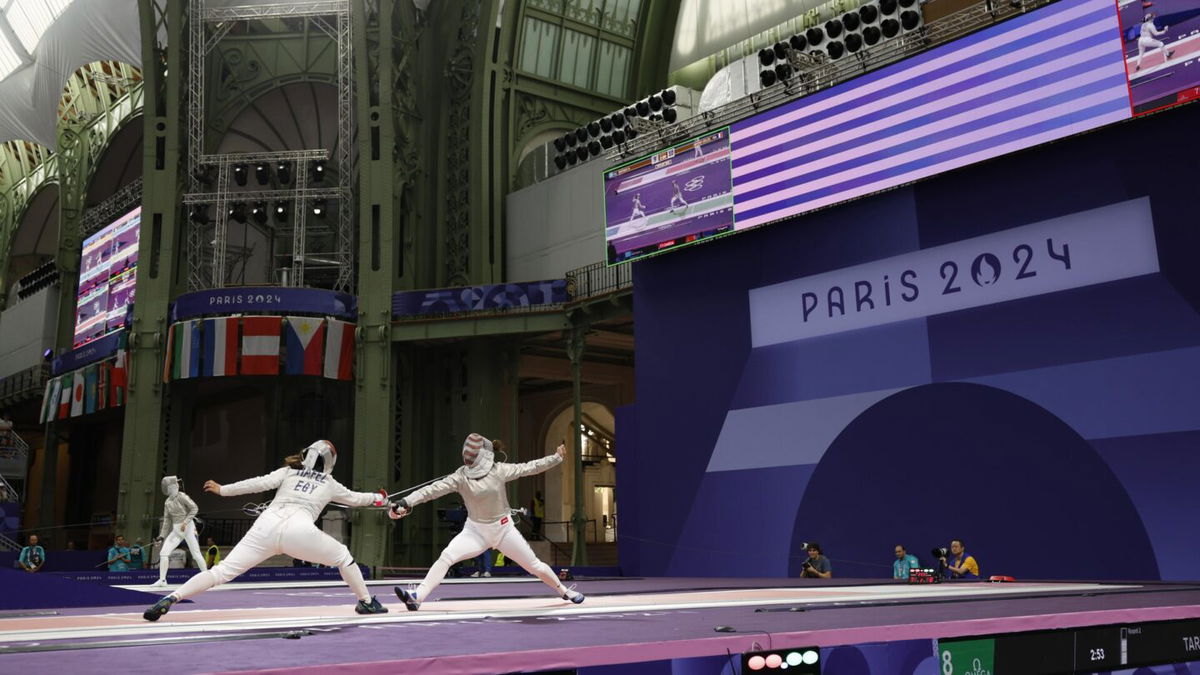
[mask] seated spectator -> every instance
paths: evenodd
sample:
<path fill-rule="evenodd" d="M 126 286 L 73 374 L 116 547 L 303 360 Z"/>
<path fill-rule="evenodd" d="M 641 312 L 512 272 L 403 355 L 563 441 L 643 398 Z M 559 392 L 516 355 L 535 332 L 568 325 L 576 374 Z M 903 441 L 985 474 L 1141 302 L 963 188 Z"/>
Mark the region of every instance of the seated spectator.
<path fill-rule="evenodd" d="M 130 549 L 127 545 L 123 535 L 117 535 L 114 542 L 113 546 L 108 549 L 107 559 L 108 569 L 110 571 L 124 572 L 129 570 L 132 558 Z"/>
<path fill-rule="evenodd" d="M 895 555 L 896 559 L 893 565 L 893 579 L 908 579 L 911 569 L 919 566 L 918 558 L 906 552 L 906 548 L 902 545 L 895 545 Z"/>
<path fill-rule="evenodd" d="M 45 561 L 45 552 L 42 546 L 39 545 L 39 536 L 30 534 L 27 546 L 23 547 L 20 552 L 18 560 L 21 568 L 25 571 L 30 572 L 39 572 Z"/>
<path fill-rule="evenodd" d="M 205 560 L 207 567 L 210 569 L 219 563 L 221 558 L 220 549 L 215 543 L 214 539 L 208 536 L 206 545 Z"/>
<path fill-rule="evenodd" d="M 809 542 L 806 549 L 808 559 L 803 562 L 801 576 L 803 577 L 828 579 L 832 577 L 831 564 L 828 558 L 823 555 L 820 545 L 816 542 Z"/>
<path fill-rule="evenodd" d="M 964 542 L 960 539 L 955 539 L 950 543 L 950 556 L 939 558 L 945 577 L 951 579 L 979 579 L 979 567 L 975 559 L 966 553 Z"/>

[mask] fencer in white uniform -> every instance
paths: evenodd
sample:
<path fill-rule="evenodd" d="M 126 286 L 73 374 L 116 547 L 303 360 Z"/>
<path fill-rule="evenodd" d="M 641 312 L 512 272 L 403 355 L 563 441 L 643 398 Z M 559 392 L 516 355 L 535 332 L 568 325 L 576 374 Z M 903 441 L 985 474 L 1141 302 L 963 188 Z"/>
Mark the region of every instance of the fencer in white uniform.
<path fill-rule="evenodd" d="M 336 568 L 359 600 L 354 610 L 360 614 L 386 613 L 386 609 L 370 593 L 359 570 L 346 546 L 317 528 L 313 523 L 330 501 L 357 507 L 390 505 L 383 490 L 378 493 L 354 492 L 343 486 L 331 475 L 336 459 L 336 450 L 331 442 L 321 440 L 305 448 L 301 455 L 294 455 L 285 459 L 285 465 L 269 474 L 225 485 L 209 480 L 204 485 L 205 491 L 224 496 L 234 496 L 276 490 L 274 498 L 247 533 L 221 562 L 208 571 L 196 574 L 177 590 L 161 599 L 143 614 L 146 620 L 155 621 L 168 612 L 172 604 L 229 581 L 272 556 L 282 554 Z"/>
<path fill-rule="evenodd" d="M 195 519 L 198 509 L 194 501 L 180 489 L 180 480 L 175 476 L 165 476 L 161 482 L 162 490 L 167 498 L 165 502 L 160 537 L 163 541 L 160 549 L 159 568 L 159 579 L 152 585 L 157 587 L 166 586 L 170 555 L 181 542 L 185 542 L 192 557 L 202 573 L 207 570 L 206 562 L 200 551 L 196 530 Z"/>
<path fill-rule="evenodd" d="M 555 594 L 574 603 L 583 603 L 584 594 L 565 587 L 550 567 L 538 559 L 513 522 L 505 488 L 506 483 L 521 477 L 541 473 L 561 463 L 566 449 L 560 445 L 555 453 L 543 458 L 520 464 L 495 462 L 493 442 L 473 432 L 467 438 L 462 448 L 463 465 L 454 472 L 416 491 L 395 503 L 389 512 L 393 518 L 404 517 L 417 505 L 457 491 L 467 508 L 467 517 L 462 531 L 454 537 L 431 567 L 421 584 L 414 591 L 395 587 L 395 592 L 409 610 L 414 611 L 442 581 L 452 565 L 463 560 L 475 557 L 489 548 L 494 548 L 554 589 Z"/>
<path fill-rule="evenodd" d="M 1166 28 L 1159 30 L 1154 24 L 1155 14 L 1147 13 L 1140 28 L 1138 43 L 1138 54 L 1134 70 L 1140 70 L 1144 54 L 1154 49 L 1158 49 L 1164 52 L 1164 64 L 1173 54 L 1175 50 L 1166 50 L 1164 43 L 1156 39 L 1166 34 Z"/>

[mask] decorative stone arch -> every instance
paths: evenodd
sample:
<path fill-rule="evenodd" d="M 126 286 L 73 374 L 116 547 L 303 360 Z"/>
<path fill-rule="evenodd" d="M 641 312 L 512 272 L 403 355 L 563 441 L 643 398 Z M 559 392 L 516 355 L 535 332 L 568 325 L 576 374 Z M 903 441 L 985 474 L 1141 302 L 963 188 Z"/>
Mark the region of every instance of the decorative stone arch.
<path fill-rule="evenodd" d="M 573 514 L 570 506 L 574 498 L 574 474 L 573 465 L 574 441 L 570 440 L 570 432 L 573 426 L 573 403 L 567 399 L 563 404 L 552 408 L 541 423 L 535 447 L 541 449 L 537 456 L 544 456 L 552 453 L 560 442 L 566 441 L 567 451 L 564 461 L 557 470 L 558 474 L 545 477 L 543 494 L 546 506 L 546 522 L 569 521 Z M 585 511 L 589 519 L 597 520 L 595 528 L 589 524 L 587 530 L 589 539 L 594 530 L 600 541 L 604 540 L 601 531 L 603 516 L 599 509 L 600 500 L 586 488 L 598 482 L 595 475 L 589 477 L 585 471 Z M 583 414 L 592 418 L 598 423 L 615 427 L 615 412 L 608 404 L 593 397 L 584 396 L 582 403 Z M 547 538 L 557 541 L 566 541 L 565 532 L 568 525 L 545 529 Z M 615 468 L 608 468 L 612 475 L 604 474 L 602 482 L 609 485 L 615 484 Z"/>

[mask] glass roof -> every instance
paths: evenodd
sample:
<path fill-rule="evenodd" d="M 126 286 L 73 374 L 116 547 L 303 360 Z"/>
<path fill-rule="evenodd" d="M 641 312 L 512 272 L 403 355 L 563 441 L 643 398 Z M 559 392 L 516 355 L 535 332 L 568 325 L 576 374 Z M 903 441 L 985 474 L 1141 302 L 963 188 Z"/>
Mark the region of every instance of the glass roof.
<path fill-rule="evenodd" d="M 61 15 L 73 0 L 0 0 L 3 8 L 0 12 L 0 80 L 23 66 L 33 62 L 32 55 L 42 36 L 56 18 Z"/>

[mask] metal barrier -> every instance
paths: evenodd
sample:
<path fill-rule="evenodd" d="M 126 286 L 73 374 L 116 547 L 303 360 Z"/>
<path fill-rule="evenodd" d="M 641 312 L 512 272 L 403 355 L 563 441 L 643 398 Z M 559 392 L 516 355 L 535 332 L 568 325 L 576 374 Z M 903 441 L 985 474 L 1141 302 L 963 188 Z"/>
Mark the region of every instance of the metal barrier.
<path fill-rule="evenodd" d="M 571 271 L 566 274 L 567 284 L 567 290 L 572 302 L 576 302 L 612 293 L 632 287 L 632 266 L 628 264 L 609 266 L 604 262 L 598 262 Z"/>

